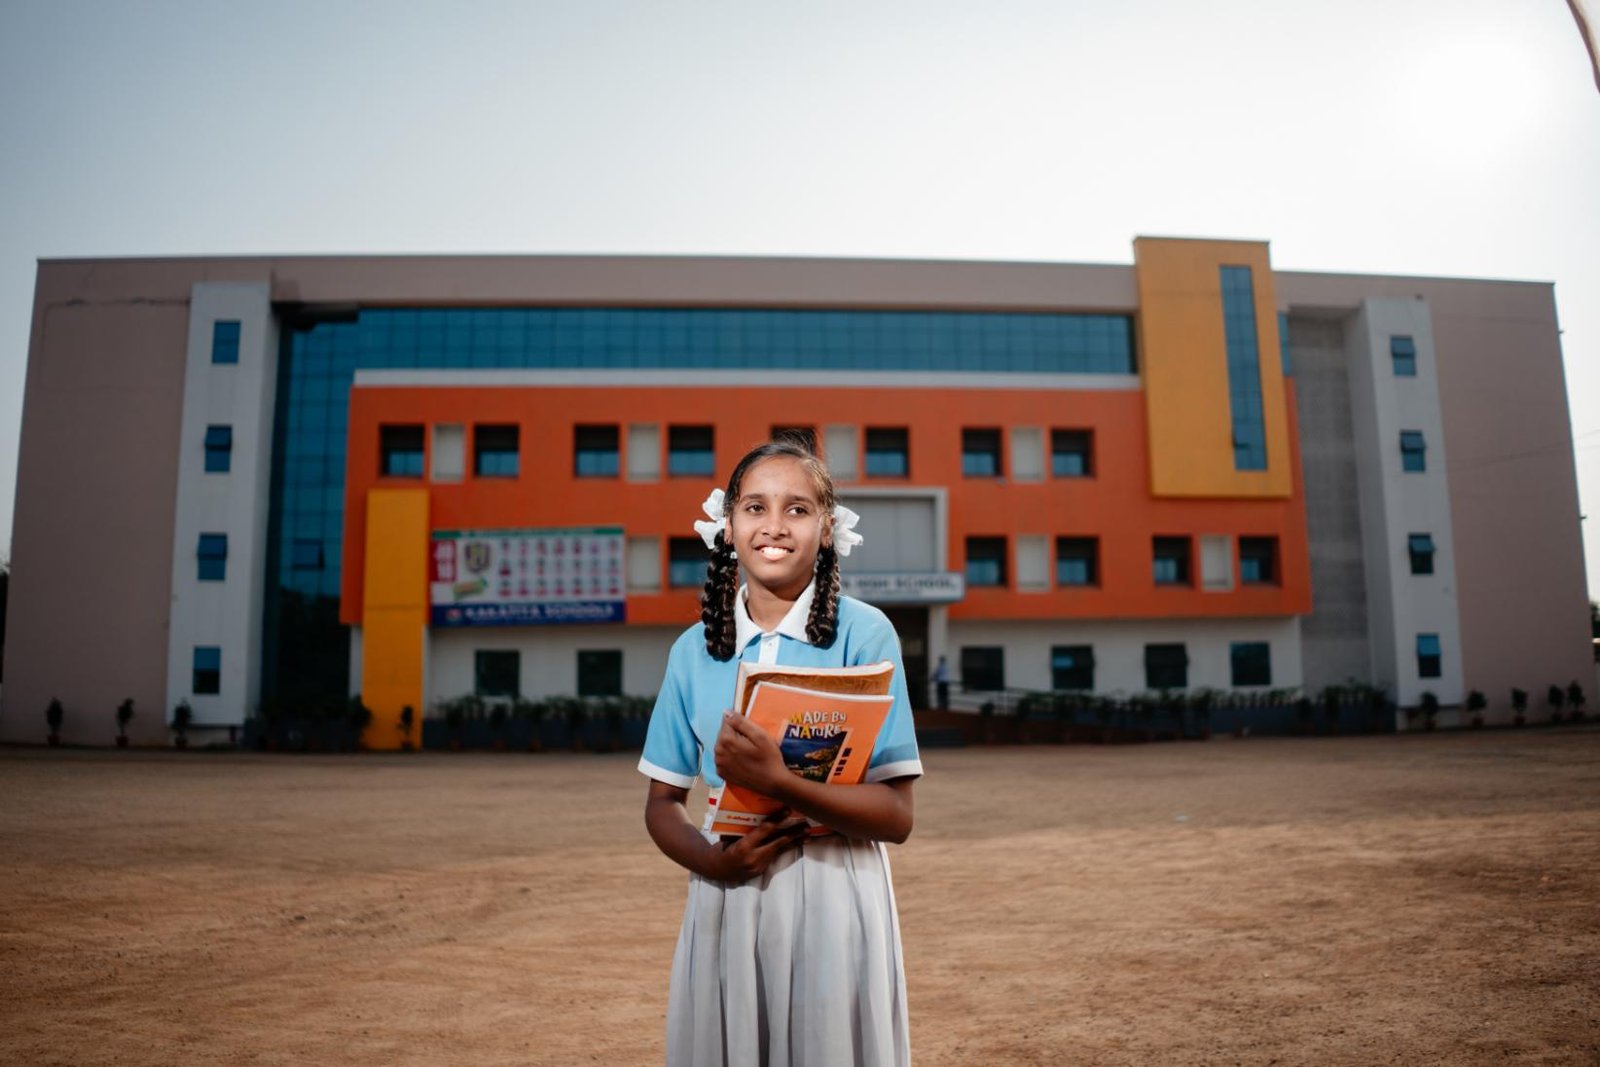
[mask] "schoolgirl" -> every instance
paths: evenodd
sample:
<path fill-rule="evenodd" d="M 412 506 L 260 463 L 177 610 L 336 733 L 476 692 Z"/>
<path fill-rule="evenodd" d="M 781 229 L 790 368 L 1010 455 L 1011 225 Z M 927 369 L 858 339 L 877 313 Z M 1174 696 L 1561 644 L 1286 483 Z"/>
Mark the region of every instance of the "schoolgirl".
<path fill-rule="evenodd" d="M 899 1067 L 910 1062 L 905 983 L 896 909 L 884 841 L 904 842 L 913 827 L 912 782 L 921 772 L 898 637 L 881 611 L 839 593 L 838 559 L 861 541 L 854 513 L 836 505 L 831 477 L 819 460 L 797 441 L 779 440 L 755 448 L 736 465 L 726 488 L 706 501 L 707 521 L 694 524 L 712 551 L 702 603 L 702 622 L 682 634 L 672 648 L 639 768 L 650 780 L 644 818 L 660 851 L 690 871 L 688 898 L 672 964 L 665 1056 L 669 1067 Z M 886 659 L 894 662 L 894 699 L 861 786 L 825 786 L 788 773 L 774 741 L 744 720 L 729 714 L 739 661 L 818 666 L 866 665 Z M 689 819 L 685 797 L 698 776 L 714 789 L 729 780 L 780 800 L 786 809 L 744 837 L 719 839 Z M 838 832 L 822 837 L 805 837 L 806 816 Z"/>

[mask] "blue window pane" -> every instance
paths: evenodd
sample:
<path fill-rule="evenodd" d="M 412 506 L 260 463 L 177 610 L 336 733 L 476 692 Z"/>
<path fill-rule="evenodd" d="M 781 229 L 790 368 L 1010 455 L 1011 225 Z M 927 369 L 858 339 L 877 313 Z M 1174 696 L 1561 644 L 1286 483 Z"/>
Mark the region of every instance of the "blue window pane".
<path fill-rule="evenodd" d="M 1389 339 L 1394 374 L 1398 377 L 1416 377 L 1416 350 L 1413 338 L 1406 336 L 1394 336 Z"/>
<path fill-rule="evenodd" d="M 1225 338 L 1235 449 L 1235 469 L 1240 470 L 1265 470 L 1267 466 L 1261 405 L 1262 396 L 1252 277 L 1250 267 L 1224 266 L 1220 268 L 1224 316 Z"/>
<path fill-rule="evenodd" d="M 707 575 L 707 564 L 700 560 L 689 560 L 687 561 L 672 561 L 669 566 L 669 585 L 674 588 L 699 587 L 705 582 Z"/>
<path fill-rule="evenodd" d="M 1431 655 L 1436 656 L 1441 654 L 1441 644 L 1438 634 L 1419 634 L 1417 638 L 1417 649 L 1419 655 Z"/>
<path fill-rule="evenodd" d="M 1059 585 L 1086 585 L 1091 583 L 1089 560 L 1081 559 L 1060 559 L 1057 566 L 1057 579 Z"/>
<path fill-rule="evenodd" d="M 220 672 L 221 648 L 213 646 L 195 646 L 193 654 L 193 665 L 191 691 L 197 695 L 218 694 L 220 690 Z"/>
<path fill-rule="evenodd" d="M 228 473 L 231 466 L 232 429 L 227 425 L 212 425 L 207 427 L 204 442 L 205 471 L 209 473 Z"/>
<path fill-rule="evenodd" d="M 868 451 L 865 455 L 865 473 L 871 477 L 905 477 L 908 472 L 908 464 L 906 454 L 900 451 Z"/>
<path fill-rule="evenodd" d="M 322 570 L 324 565 L 323 545 L 321 539 L 296 539 L 292 542 L 290 566 L 296 570 Z"/>
<path fill-rule="evenodd" d="M 193 652 L 193 665 L 196 670 L 203 669 L 216 670 L 220 669 L 220 647 L 212 646 L 196 646 Z"/>
<path fill-rule="evenodd" d="M 1001 580 L 1001 565 L 999 561 L 993 560 L 968 560 L 966 570 L 966 582 L 972 586 L 997 586 L 1003 584 Z"/>
<path fill-rule="evenodd" d="M 202 581 L 221 581 L 225 579 L 227 552 L 227 538 L 225 534 L 217 533 L 202 533 L 199 537 L 197 551 L 198 579 Z"/>
<path fill-rule="evenodd" d="M 1418 634 L 1417 639 L 1417 653 L 1418 675 L 1423 678 L 1436 678 L 1442 676 L 1442 652 L 1441 643 L 1437 634 Z"/>
<path fill-rule="evenodd" d="M 241 325 L 239 321 L 224 320 L 213 323 L 211 360 L 213 364 L 237 364 L 239 360 Z"/>
<path fill-rule="evenodd" d="M 1400 437 L 1403 470 L 1409 472 L 1422 472 L 1426 470 L 1426 447 L 1423 433 L 1417 431 L 1402 431 Z"/>

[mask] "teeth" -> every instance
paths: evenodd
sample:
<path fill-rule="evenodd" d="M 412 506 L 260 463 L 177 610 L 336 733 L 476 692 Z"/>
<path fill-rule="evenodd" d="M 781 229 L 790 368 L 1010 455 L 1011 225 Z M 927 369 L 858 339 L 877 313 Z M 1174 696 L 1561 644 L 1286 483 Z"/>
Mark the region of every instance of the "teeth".
<path fill-rule="evenodd" d="M 790 551 L 778 546 L 764 546 L 759 551 L 766 559 L 773 560 L 784 558 Z"/>

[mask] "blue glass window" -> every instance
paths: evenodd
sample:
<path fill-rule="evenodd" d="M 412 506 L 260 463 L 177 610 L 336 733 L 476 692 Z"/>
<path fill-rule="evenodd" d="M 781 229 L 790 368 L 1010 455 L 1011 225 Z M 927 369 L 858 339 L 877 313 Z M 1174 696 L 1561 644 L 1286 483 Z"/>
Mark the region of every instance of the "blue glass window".
<path fill-rule="evenodd" d="M 1434 573 L 1434 559 L 1435 547 L 1431 534 L 1421 533 L 1408 535 L 1408 551 L 1411 573 L 1415 575 L 1430 575 Z"/>
<path fill-rule="evenodd" d="M 1187 674 L 1188 658 L 1185 645 L 1181 643 L 1147 644 L 1144 651 L 1146 688 L 1151 690 L 1180 689 L 1187 687 Z"/>
<path fill-rule="evenodd" d="M 1056 690 L 1092 690 L 1094 686 L 1094 669 L 1095 663 L 1092 646 L 1053 646 L 1051 652 L 1052 688 Z"/>
<path fill-rule="evenodd" d="M 1259 353 L 1251 267 L 1221 266 L 1221 278 L 1230 402 L 1232 418 L 1235 468 L 1239 470 L 1265 470 L 1267 466 L 1263 396 L 1260 377 Z"/>
<path fill-rule="evenodd" d="M 1292 375 L 1292 371 L 1290 353 L 1289 318 L 1287 313 L 1279 312 L 1278 317 L 1278 323 L 1280 346 L 1280 356 L 1283 374 L 1286 378 Z"/>
<path fill-rule="evenodd" d="M 1415 377 L 1417 372 L 1416 367 L 1416 348 L 1413 338 L 1409 336 L 1391 336 L 1390 347 L 1394 374 L 1398 377 Z"/>
<path fill-rule="evenodd" d="M 474 427 L 474 472 L 478 477 L 515 478 L 519 472 L 519 427 L 514 424 L 480 425 Z"/>
<path fill-rule="evenodd" d="M 209 473 L 223 473 L 231 471 L 232 430 L 230 425 L 211 425 L 207 427 L 204 440 L 205 458 L 205 471 Z"/>
<path fill-rule="evenodd" d="M 966 584 L 975 587 L 1003 587 L 1007 585 L 1007 546 L 1005 537 L 967 537 L 966 542 Z"/>
<path fill-rule="evenodd" d="M 574 427 L 574 447 L 575 453 L 574 472 L 577 477 L 613 478 L 618 476 L 620 467 L 619 431 L 616 425 L 604 425 L 588 426 L 580 425 Z"/>
<path fill-rule="evenodd" d="M 909 455 L 908 432 L 906 428 L 869 428 L 865 432 L 865 474 L 869 477 L 904 478 L 909 476 Z"/>
<path fill-rule="evenodd" d="M 700 537 L 674 537 L 669 539 L 669 570 L 668 579 L 670 588 L 701 588 L 707 580 L 709 552 Z"/>
<path fill-rule="evenodd" d="M 710 426 L 670 426 L 668 430 L 668 475 L 673 476 L 696 477 L 715 477 L 714 429 Z"/>
<path fill-rule="evenodd" d="M 1400 443 L 1403 470 L 1407 472 L 1424 472 L 1426 468 L 1426 446 L 1423 433 L 1419 431 L 1400 431 Z"/>
<path fill-rule="evenodd" d="M 1239 570 L 1241 584 L 1271 584 L 1277 581 L 1278 564 L 1277 566 L 1278 544 L 1276 537 L 1239 537 Z"/>
<path fill-rule="evenodd" d="M 1153 579 L 1156 585 L 1191 585 L 1191 538 L 1185 537 L 1154 537 L 1153 542 Z"/>
<path fill-rule="evenodd" d="M 1441 678 L 1442 653 L 1440 640 L 1437 634 L 1422 633 L 1417 636 L 1417 653 L 1418 675 L 1423 678 Z"/>
<path fill-rule="evenodd" d="M 1051 432 L 1051 469 L 1053 477 L 1088 477 L 1093 475 L 1093 431 L 1057 429 Z"/>
<path fill-rule="evenodd" d="M 1059 537 L 1057 541 L 1057 561 L 1056 566 L 1057 584 L 1061 586 L 1092 586 L 1098 584 L 1098 539 L 1093 537 Z"/>
<path fill-rule="evenodd" d="M 1002 473 L 1001 446 L 1001 437 L 999 429 L 963 429 L 962 434 L 962 470 L 965 477 L 1000 477 Z"/>
<path fill-rule="evenodd" d="M 323 542 L 319 539 L 296 538 L 292 541 L 290 566 L 294 571 L 315 571 L 324 569 Z"/>
<path fill-rule="evenodd" d="M 1270 644 L 1266 642 L 1238 642 L 1230 644 L 1231 684 L 1235 686 L 1271 686 Z"/>
<path fill-rule="evenodd" d="M 237 364 L 239 360 L 241 325 L 239 321 L 225 320 L 213 322 L 213 329 L 211 359 L 212 364 Z"/>
<path fill-rule="evenodd" d="M 225 581 L 227 553 L 227 537 L 225 533 L 200 533 L 197 552 L 198 562 L 198 580 L 205 581 Z"/>
<path fill-rule="evenodd" d="M 195 646 L 193 652 L 193 662 L 191 692 L 197 695 L 220 694 L 220 670 L 221 648 L 216 646 Z"/>
<path fill-rule="evenodd" d="M 380 427 L 380 474 L 387 477 L 421 477 L 424 469 L 425 445 L 425 431 L 422 425 L 386 425 Z"/>

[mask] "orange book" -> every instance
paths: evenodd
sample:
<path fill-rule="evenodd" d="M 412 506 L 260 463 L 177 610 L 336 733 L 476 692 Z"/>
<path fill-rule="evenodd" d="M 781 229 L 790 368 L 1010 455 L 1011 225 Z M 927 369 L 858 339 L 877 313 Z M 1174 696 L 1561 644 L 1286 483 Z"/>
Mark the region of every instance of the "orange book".
<path fill-rule="evenodd" d="M 857 785 L 863 780 L 878 736 L 894 699 L 887 691 L 894 667 L 887 661 L 864 668 L 800 668 L 741 664 L 735 706 L 776 741 L 791 772 L 828 785 Z M 718 790 L 709 801 L 715 811 L 711 827 L 713 833 L 743 835 L 781 806 L 777 801 L 731 783 Z M 813 823 L 812 834 L 829 832 L 823 825 Z"/>

